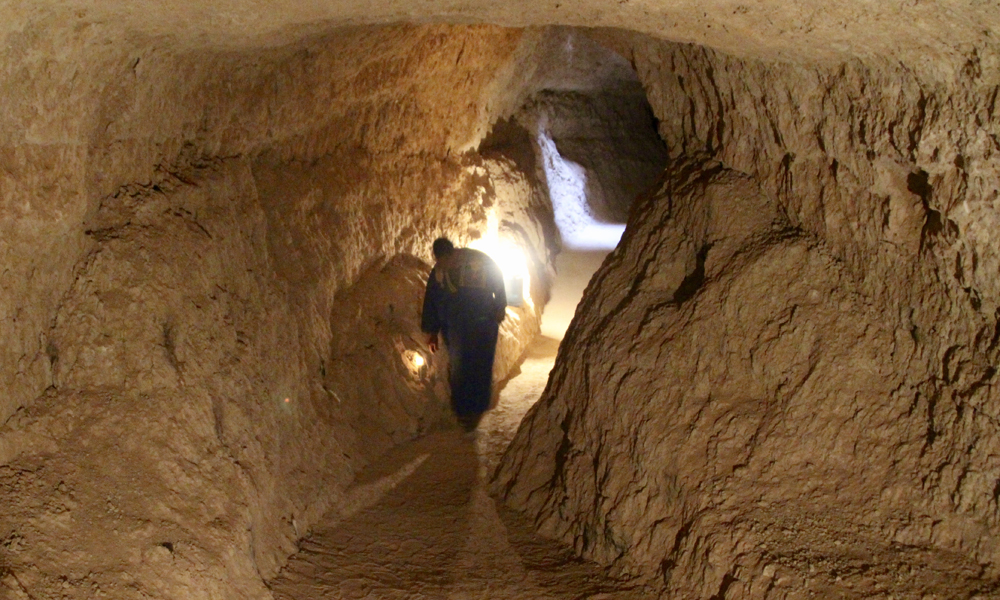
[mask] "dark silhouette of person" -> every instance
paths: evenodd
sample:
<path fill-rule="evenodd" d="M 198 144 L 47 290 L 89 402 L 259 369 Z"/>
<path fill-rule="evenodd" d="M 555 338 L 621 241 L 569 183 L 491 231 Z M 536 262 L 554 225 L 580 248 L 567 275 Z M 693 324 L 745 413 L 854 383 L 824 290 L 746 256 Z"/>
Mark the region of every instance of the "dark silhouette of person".
<path fill-rule="evenodd" d="M 427 343 L 432 353 L 438 349 L 440 333 L 447 349 L 450 363 L 449 377 L 452 407 L 460 423 L 466 431 L 474 431 L 485 411 L 489 409 L 492 389 L 492 374 L 498 336 L 499 325 L 505 317 L 506 299 L 503 275 L 497 263 L 483 252 L 469 248 L 456 248 L 447 238 L 438 238 L 432 246 L 436 263 L 428 278 L 423 307 L 421 329 L 428 334 Z"/>

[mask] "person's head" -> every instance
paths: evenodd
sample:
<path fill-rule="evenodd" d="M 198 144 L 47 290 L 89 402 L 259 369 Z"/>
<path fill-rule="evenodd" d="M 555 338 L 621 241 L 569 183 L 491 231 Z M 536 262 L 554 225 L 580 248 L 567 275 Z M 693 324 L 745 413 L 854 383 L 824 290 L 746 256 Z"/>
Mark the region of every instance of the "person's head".
<path fill-rule="evenodd" d="M 433 242 L 433 254 L 436 260 L 440 260 L 450 255 L 454 252 L 455 248 L 452 242 L 446 238 L 442 237 L 437 239 Z"/>

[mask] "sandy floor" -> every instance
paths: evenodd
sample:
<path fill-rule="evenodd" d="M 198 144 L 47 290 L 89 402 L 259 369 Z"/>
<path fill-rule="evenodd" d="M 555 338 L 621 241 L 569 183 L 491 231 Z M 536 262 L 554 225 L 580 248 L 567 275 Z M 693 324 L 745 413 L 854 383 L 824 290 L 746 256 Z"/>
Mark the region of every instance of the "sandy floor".
<path fill-rule="evenodd" d="M 357 480 L 355 496 L 366 498 L 368 506 L 346 520 L 326 522 L 301 543 L 301 550 L 271 585 L 277 599 L 314 600 L 330 598 L 441 599 L 517 598 L 532 599 L 586 599 L 643 598 L 647 593 L 626 583 L 607 578 L 599 567 L 576 559 L 568 548 L 537 536 L 528 523 L 498 505 L 486 492 L 488 478 L 524 414 L 542 391 L 553 363 L 557 341 L 541 337 L 521 366 L 521 373 L 503 389 L 498 406 L 486 416 L 475 434 L 466 434 L 452 427 L 398 448 Z"/>
<path fill-rule="evenodd" d="M 301 550 L 271 585 L 277 599 L 314 600 L 330 598 L 441 599 L 519 598 L 530 599 L 585 599 L 644 598 L 648 591 L 607 577 L 598 566 L 576 559 L 567 547 L 536 535 L 529 524 L 497 504 L 487 493 L 488 480 L 523 416 L 544 390 L 559 341 L 540 335 L 520 367 L 520 374 L 506 384 L 494 409 L 484 417 L 476 434 L 465 434 L 452 426 L 400 447 L 360 476 L 351 495 L 360 501 L 352 517 L 325 522 L 300 544 Z M 562 261 L 566 267 L 553 301 L 559 318 L 567 323 L 586 281 L 591 275 L 583 265 L 599 265 L 601 261 L 589 253 Z"/>
<path fill-rule="evenodd" d="M 561 339 L 574 315 L 578 304 L 592 275 L 598 269 L 609 252 L 605 250 L 594 250 L 592 251 L 583 251 L 563 252 L 558 255 L 556 261 L 557 277 L 553 285 L 551 298 L 545 309 L 541 329 L 542 335 L 556 340 Z"/>

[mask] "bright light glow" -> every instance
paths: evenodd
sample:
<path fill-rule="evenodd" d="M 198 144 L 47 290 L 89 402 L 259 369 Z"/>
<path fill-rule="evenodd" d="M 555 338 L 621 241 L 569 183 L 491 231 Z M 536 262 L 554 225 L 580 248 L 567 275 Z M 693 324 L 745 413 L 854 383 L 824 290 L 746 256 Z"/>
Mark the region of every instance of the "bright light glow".
<path fill-rule="evenodd" d="M 401 353 L 401 358 L 404 364 L 411 373 L 417 377 L 421 377 L 421 373 L 422 369 L 426 363 L 426 359 L 420 352 L 412 350 L 405 350 L 403 347 L 397 346 Z"/>
<path fill-rule="evenodd" d="M 519 244 L 513 240 L 500 237 L 498 231 L 498 223 L 495 215 L 491 212 L 488 217 L 486 234 L 481 238 L 470 243 L 469 247 L 485 252 L 497 263 L 503 273 L 505 280 L 509 281 L 516 278 L 521 278 L 523 287 L 521 294 L 524 300 L 524 304 L 530 308 L 534 306 L 530 294 L 530 275 L 526 257 L 523 250 Z"/>
<path fill-rule="evenodd" d="M 586 189 L 587 180 L 585 170 L 579 165 L 563 158 L 558 151 L 543 123 L 539 125 L 538 140 L 543 156 L 543 167 L 550 192 L 554 213 L 554 219 L 562 238 L 564 248 L 571 250 L 611 250 L 617 246 L 625 229 L 624 225 L 598 222 L 592 215 L 587 204 Z"/>
<path fill-rule="evenodd" d="M 286 404 L 291 402 L 290 398 L 285 397 L 284 401 Z"/>
<path fill-rule="evenodd" d="M 494 252 L 493 257 L 504 274 L 506 278 L 517 277 L 527 278 L 529 275 L 527 267 L 527 261 L 523 251 L 518 245 L 505 239 L 505 241 L 500 242 L 498 251 Z"/>

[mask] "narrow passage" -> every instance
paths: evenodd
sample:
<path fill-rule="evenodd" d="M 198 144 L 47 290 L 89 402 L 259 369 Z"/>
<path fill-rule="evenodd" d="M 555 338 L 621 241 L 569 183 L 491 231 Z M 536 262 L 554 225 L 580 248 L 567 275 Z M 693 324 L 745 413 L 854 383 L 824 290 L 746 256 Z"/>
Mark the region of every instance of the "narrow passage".
<path fill-rule="evenodd" d="M 526 411 L 542 394 L 560 341 L 540 335 L 520 366 L 520 373 L 502 389 L 497 407 L 485 416 L 477 432 L 470 436 L 451 426 L 398 448 L 358 477 L 353 490 L 364 506 L 349 518 L 322 523 L 300 545 L 300 551 L 271 585 L 277 600 L 362 599 L 589 599 L 593 600 L 642 599 L 647 592 L 623 582 L 607 578 L 602 568 L 574 557 L 569 548 L 535 534 L 530 524 L 498 504 L 487 494 L 488 480 Z M 578 302 L 583 286 L 577 279 L 589 280 L 594 269 L 568 269 L 554 295 L 557 306 Z M 566 257 L 566 263 L 594 262 L 594 256 Z M 569 323 L 562 306 L 562 319 Z"/>

